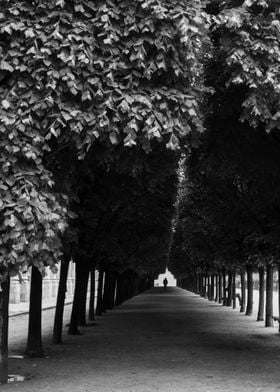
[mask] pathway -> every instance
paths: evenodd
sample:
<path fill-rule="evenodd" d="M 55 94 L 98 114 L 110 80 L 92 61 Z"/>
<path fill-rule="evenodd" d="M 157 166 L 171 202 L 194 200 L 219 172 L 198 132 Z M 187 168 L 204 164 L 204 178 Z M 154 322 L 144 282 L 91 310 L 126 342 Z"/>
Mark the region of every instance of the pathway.
<path fill-rule="evenodd" d="M 117 308 L 98 318 L 95 325 L 83 328 L 84 336 L 64 336 L 65 345 L 57 346 L 51 345 L 48 336 L 45 337 L 45 346 L 48 357 L 41 359 L 10 359 L 10 370 L 16 372 L 29 373 L 33 376 L 31 380 L 17 384 L 11 384 L 1 387 L 1 391 L 44 392 L 150 392 L 158 391 L 165 392 L 273 392 L 280 391 L 280 374 L 279 370 L 280 352 L 280 337 L 276 329 L 265 329 L 262 323 L 257 323 L 254 317 L 247 317 L 240 313 L 208 301 L 178 288 L 157 288 L 136 297 Z M 10 345 L 12 353 L 20 348 L 19 341 L 16 346 Z M 44 318 L 49 318 L 46 311 Z"/>

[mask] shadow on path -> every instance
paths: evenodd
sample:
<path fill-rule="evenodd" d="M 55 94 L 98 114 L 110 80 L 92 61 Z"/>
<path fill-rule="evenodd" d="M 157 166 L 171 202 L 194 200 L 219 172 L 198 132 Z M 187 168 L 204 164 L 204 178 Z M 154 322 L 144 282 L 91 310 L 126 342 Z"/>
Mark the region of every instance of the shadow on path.
<path fill-rule="evenodd" d="M 179 288 L 168 287 L 153 289 L 136 297 L 115 309 L 98 318 L 96 326 L 84 329 L 85 335 L 80 337 L 66 336 L 64 345 L 47 347 L 50 358 L 35 360 L 25 360 L 20 362 L 21 370 L 33 373 L 35 378 L 17 387 L 24 391 L 92 392 L 128 392 L 179 391 L 206 392 L 217 391 L 237 392 L 265 391 L 269 392 L 280 391 L 280 374 L 279 370 L 280 348 L 280 337 L 252 319 L 241 314 L 237 311 L 217 305 Z M 3 386 L 3 391 L 12 390 L 16 385 Z M 18 366 L 19 362 L 14 359 L 10 366 Z"/>

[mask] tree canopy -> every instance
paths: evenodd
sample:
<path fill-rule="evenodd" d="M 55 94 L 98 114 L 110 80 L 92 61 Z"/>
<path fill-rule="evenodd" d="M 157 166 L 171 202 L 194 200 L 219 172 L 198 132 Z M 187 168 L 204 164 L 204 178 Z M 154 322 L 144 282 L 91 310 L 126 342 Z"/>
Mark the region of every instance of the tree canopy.
<path fill-rule="evenodd" d="M 228 268 L 252 262 L 260 263 L 268 258 L 279 259 L 279 247 L 277 239 L 279 235 L 279 147 L 277 118 L 279 109 L 278 88 L 279 51 L 277 26 L 279 16 L 275 2 L 257 1 L 208 2 L 206 10 L 209 14 L 212 22 L 210 30 L 211 52 L 204 58 L 205 68 L 205 84 L 213 93 L 205 98 L 204 108 L 205 132 L 200 136 L 198 146 L 186 152 L 187 159 L 183 169 L 186 180 L 182 183 L 183 191 L 179 191 L 179 202 L 177 223 L 174 238 L 172 262 L 183 274 L 184 270 L 176 260 L 176 255 L 188 246 L 188 257 L 195 261 L 195 268 L 200 268 L 201 263 L 210 270 L 217 267 L 217 259 L 220 265 Z M 189 267 L 185 258 L 186 271 Z"/>
<path fill-rule="evenodd" d="M 189 223 L 189 240 L 201 253 L 217 255 L 224 246 L 235 248 L 234 243 L 241 241 L 244 249 L 257 251 L 263 242 L 277 253 L 278 219 L 278 179 L 279 53 L 279 14 L 276 2 L 262 0 L 193 2 L 156 0 L 118 1 L 23 1 L 4 0 L 0 7 L 1 168 L 0 173 L 1 207 L 1 237 L 0 258 L 3 274 L 8 271 L 16 273 L 33 263 L 43 272 L 45 265 L 55 266 L 65 248 L 67 234 L 89 256 L 122 263 L 138 250 L 140 258 L 146 258 L 154 241 L 165 244 L 163 255 L 169 246 L 170 230 L 173 215 L 179 149 L 186 155 L 184 191 L 180 191 L 177 224 L 183 232 Z M 222 220 L 224 210 L 239 223 L 230 226 Z M 183 225 L 180 219 L 188 219 Z"/>
<path fill-rule="evenodd" d="M 73 208 L 80 218 L 86 219 L 85 208 L 94 212 L 96 205 L 87 205 L 78 196 L 74 186 L 80 181 L 74 176 L 79 174 L 79 159 L 85 159 L 87 155 L 96 153 L 96 165 L 92 172 L 100 165 L 106 166 L 108 170 L 127 166 L 126 170 L 134 177 L 139 170 L 135 153 L 141 148 L 146 153 L 151 152 L 153 143 L 162 145 L 162 160 L 165 156 L 164 149 L 176 150 L 193 133 L 202 132 L 202 118 L 199 110 L 200 86 L 194 82 L 199 80 L 202 70 L 200 60 L 201 43 L 205 35 L 205 19 L 201 10 L 200 0 L 188 4 L 181 0 L 172 1 L 140 0 L 135 2 L 115 1 L 25 1 L 3 0 L 0 7 L 0 31 L 1 157 L 0 181 L 1 199 L 1 240 L 0 261 L 4 271 L 17 272 L 34 263 L 42 272 L 46 264 L 54 267 L 62 252 L 61 240 L 66 227 L 73 221 L 72 206 L 80 199 L 82 208 Z M 125 148 L 133 148 L 123 162 Z M 69 161 L 69 173 L 63 164 L 61 160 Z M 102 146 L 98 153 L 94 145 Z M 83 173 L 84 181 L 87 175 Z"/>

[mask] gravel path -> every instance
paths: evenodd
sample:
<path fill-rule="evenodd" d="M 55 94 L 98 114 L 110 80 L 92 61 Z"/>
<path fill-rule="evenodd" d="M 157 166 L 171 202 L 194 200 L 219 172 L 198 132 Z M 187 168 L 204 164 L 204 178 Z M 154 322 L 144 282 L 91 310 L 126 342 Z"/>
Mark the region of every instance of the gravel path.
<path fill-rule="evenodd" d="M 31 373 L 33 377 L 29 381 L 2 386 L 0 391 L 45 392 L 160 392 L 243 392 L 280 391 L 280 337 L 276 328 L 264 328 L 262 323 L 257 323 L 254 317 L 247 317 L 237 311 L 217 305 L 179 288 L 169 288 L 165 291 L 161 288 L 156 288 L 138 296 L 98 318 L 95 325 L 83 328 L 84 336 L 65 336 L 63 345 L 57 346 L 51 345 L 48 331 L 45 337 L 45 347 L 48 357 L 41 359 L 10 359 L 10 372 Z M 13 355 L 25 345 L 18 340 L 10 347 Z M 47 312 L 44 317 L 50 319 Z"/>

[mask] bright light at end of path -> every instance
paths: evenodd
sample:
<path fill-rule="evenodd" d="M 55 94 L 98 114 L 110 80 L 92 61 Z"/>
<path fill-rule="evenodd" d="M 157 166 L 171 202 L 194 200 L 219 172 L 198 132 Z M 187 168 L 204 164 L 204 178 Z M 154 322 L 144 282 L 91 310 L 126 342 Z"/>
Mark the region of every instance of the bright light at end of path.
<path fill-rule="evenodd" d="M 154 282 L 154 287 L 163 286 L 163 281 L 166 277 L 168 281 L 168 286 L 175 287 L 173 286 L 177 286 L 177 280 L 175 279 L 173 274 L 167 269 L 166 270 L 164 274 L 160 274 L 156 280 Z"/>

